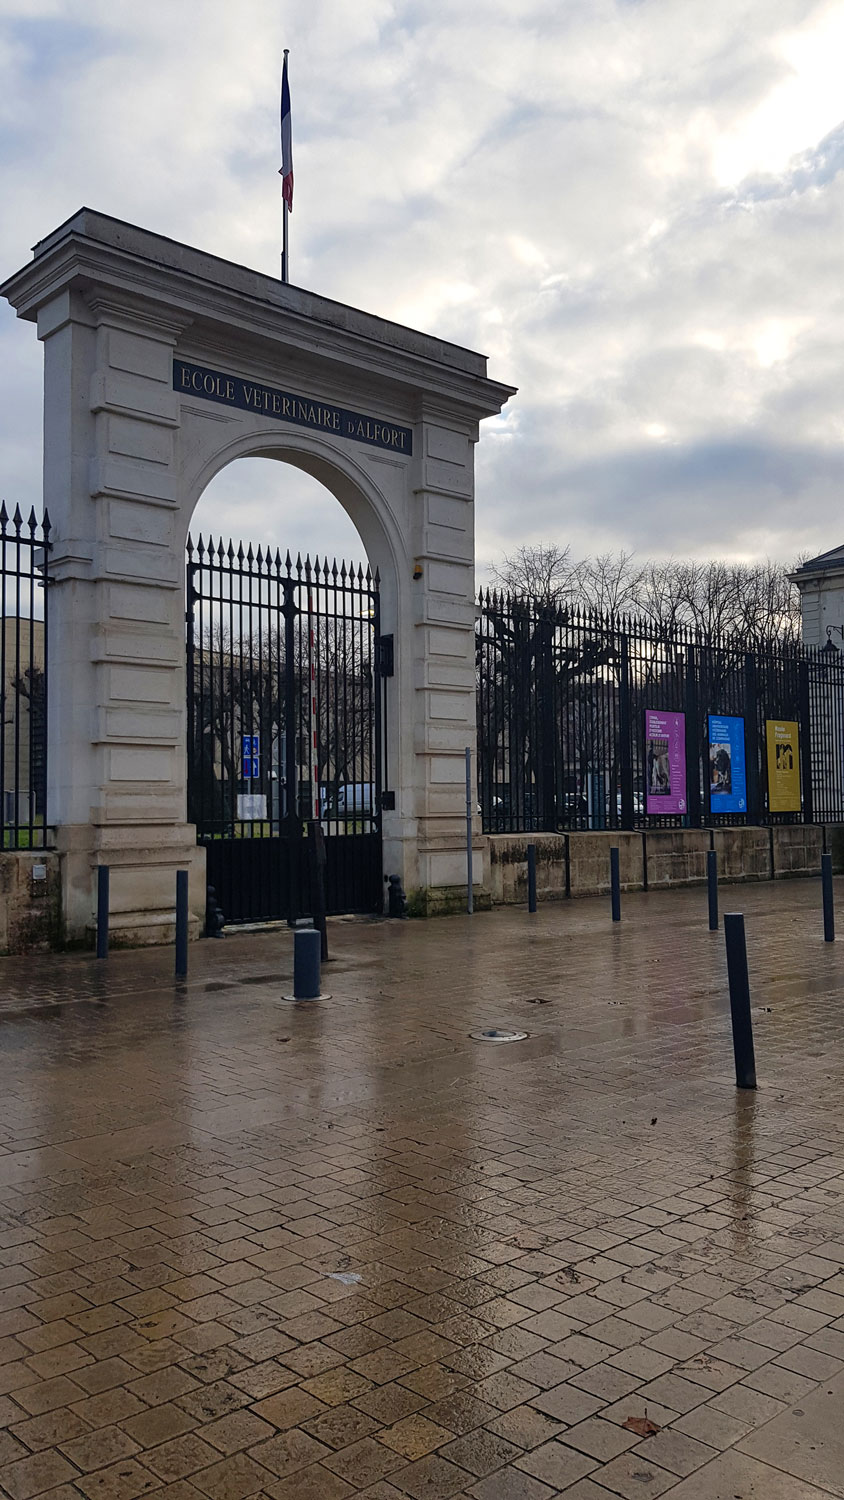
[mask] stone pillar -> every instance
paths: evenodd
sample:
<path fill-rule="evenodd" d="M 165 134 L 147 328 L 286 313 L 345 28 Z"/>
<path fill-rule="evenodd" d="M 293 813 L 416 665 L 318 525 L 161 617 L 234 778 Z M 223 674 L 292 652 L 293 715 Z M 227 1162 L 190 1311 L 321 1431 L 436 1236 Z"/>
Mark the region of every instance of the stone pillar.
<path fill-rule="evenodd" d="M 467 868 L 466 841 L 465 748 L 471 747 L 474 806 L 476 777 L 476 713 L 474 535 L 474 445 L 478 436 L 477 423 L 456 420 L 454 413 L 426 401 L 414 471 L 414 572 L 421 575 L 414 580 L 414 701 L 412 706 L 417 764 L 417 906 L 428 913 L 465 909 Z M 476 813 L 473 841 L 473 884 L 487 891 L 487 848 Z"/>
<path fill-rule="evenodd" d="M 828 666 L 830 691 L 822 700 L 828 717 L 813 736 L 811 749 L 814 822 L 824 823 L 841 804 L 844 787 L 844 719 L 841 714 L 837 690 L 844 649 L 844 545 L 804 562 L 790 577 L 799 590 L 801 598 L 801 639 L 805 646 L 820 648 L 819 661 Z"/>
<path fill-rule="evenodd" d="M 38 332 L 45 345 L 45 500 L 55 537 L 50 562 L 48 763 L 51 771 L 48 821 L 55 825 L 63 872 L 63 913 L 68 939 L 84 940 L 94 922 L 95 865 L 111 866 L 111 934 L 116 943 L 162 942 L 173 934 L 176 868 L 190 868 L 193 927 L 197 931 L 204 909 L 203 855 L 186 820 L 184 561 L 181 547 L 174 546 L 174 516 L 179 504 L 175 463 L 178 438 L 178 408 L 172 388 L 172 351 L 180 326 L 154 310 L 65 290 L 38 311 Z"/>
<path fill-rule="evenodd" d="M 383 818 L 385 874 L 400 873 L 420 912 L 453 909 L 465 900 L 465 746 L 475 747 L 473 451 L 481 418 L 498 413 L 514 390 L 488 379 L 485 357 L 309 293 L 84 208 L 35 247 L 33 260 L 0 288 L 21 317 L 36 321 L 45 349 L 45 498 L 54 531 L 50 565 L 48 813 L 62 858 L 66 935 L 83 940 L 93 926 L 96 864 L 112 867 L 112 936 L 125 942 L 161 941 L 172 936 L 176 868 L 189 867 L 195 931 L 204 912 L 204 856 L 186 819 L 186 746 L 184 544 L 194 507 L 209 482 L 226 464 L 254 453 L 296 464 L 327 484 L 356 524 L 382 581 L 382 628 L 395 636 L 395 676 L 387 685 L 388 784 L 397 804 Z M 474 883 L 485 888 L 485 845 L 476 828 Z M 202 377 L 184 382 L 185 361 Z"/>

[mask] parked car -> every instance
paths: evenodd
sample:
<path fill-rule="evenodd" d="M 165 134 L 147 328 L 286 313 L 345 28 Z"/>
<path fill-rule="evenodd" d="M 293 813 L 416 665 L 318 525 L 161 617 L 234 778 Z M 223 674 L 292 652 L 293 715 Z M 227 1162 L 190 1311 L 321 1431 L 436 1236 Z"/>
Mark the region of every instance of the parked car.
<path fill-rule="evenodd" d="M 335 792 L 329 795 L 324 816 L 330 819 L 347 819 L 355 817 L 372 815 L 374 803 L 374 787 L 372 783 L 341 784 Z"/>
<path fill-rule="evenodd" d="M 634 816 L 639 816 L 644 814 L 646 810 L 643 794 L 637 792 L 633 793 L 632 807 Z M 622 810 L 622 800 L 620 792 L 617 796 L 617 813 L 619 818 L 621 818 Z"/>

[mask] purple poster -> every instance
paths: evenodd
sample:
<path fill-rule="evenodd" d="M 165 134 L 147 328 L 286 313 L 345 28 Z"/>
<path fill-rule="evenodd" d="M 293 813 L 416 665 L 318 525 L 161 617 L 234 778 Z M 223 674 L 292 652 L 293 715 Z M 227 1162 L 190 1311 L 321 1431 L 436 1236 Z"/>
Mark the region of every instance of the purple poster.
<path fill-rule="evenodd" d="M 684 814 L 687 810 L 685 746 L 685 714 L 645 710 L 645 753 L 646 815 L 671 814 Z"/>

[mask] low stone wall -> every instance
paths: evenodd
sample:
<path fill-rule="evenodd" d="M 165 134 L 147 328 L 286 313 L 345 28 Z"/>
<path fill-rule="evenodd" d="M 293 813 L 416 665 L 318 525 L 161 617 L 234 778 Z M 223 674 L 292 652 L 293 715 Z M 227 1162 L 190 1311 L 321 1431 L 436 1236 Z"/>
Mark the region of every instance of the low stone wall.
<path fill-rule="evenodd" d="M 61 886 L 59 860 L 55 853 L 42 851 L 0 852 L 0 953 L 21 953 L 56 948 L 61 941 Z"/>
<path fill-rule="evenodd" d="M 450 915 L 466 912 L 467 906 L 467 885 L 432 887 L 413 890 L 407 893 L 408 909 L 408 916 L 422 918 Z M 475 911 L 490 910 L 493 903 L 489 890 L 477 885 L 473 885 L 473 905 Z"/>
<path fill-rule="evenodd" d="M 844 824 L 826 827 L 827 846 L 832 855 L 834 873 L 844 873 Z"/>
<path fill-rule="evenodd" d="M 62 854 L 54 851 L 0 851 L 0 954 L 18 954 L 32 951 L 59 950 L 67 946 L 94 948 L 97 925 L 89 923 L 82 936 L 67 933 L 62 908 Z M 175 925 L 175 870 L 164 866 L 158 873 L 160 889 L 161 912 L 149 914 L 139 920 L 130 911 L 128 919 L 121 900 L 120 865 L 116 867 L 118 879 L 112 878 L 109 929 L 110 946 L 132 947 L 173 942 Z M 204 850 L 198 848 L 190 885 L 189 937 L 193 940 L 203 934 L 205 913 Z"/>
<path fill-rule="evenodd" d="M 773 830 L 774 836 L 771 846 L 773 861 L 773 873 L 776 878 L 786 878 L 792 876 L 816 875 L 820 873 L 824 839 L 824 830 L 818 825 L 779 826 Z"/>
<path fill-rule="evenodd" d="M 719 878 L 729 882 L 771 879 L 771 849 L 772 837 L 791 830 L 783 828 L 772 829 L 767 827 L 733 827 L 717 829 L 713 845 L 718 853 L 718 864 Z"/>
<path fill-rule="evenodd" d="M 609 892 L 609 848 L 618 847 L 622 890 L 662 889 L 701 883 L 706 880 L 706 856 L 711 846 L 718 854 L 719 879 L 729 882 L 818 875 L 825 831 L 819 824 L 770 827 L 735 827 L 710 829 L 659 829 L 631 832 L 573 833 L 566 835 L 494 835 L 489 837 L 490 883 L 493 904 L 517 904 L 527 901 L 527 844 L 536 844 L 538 897 L 544 901 Z M 835 871 L 844 871 L 844 826 L 825 829 Z"/>
<path fill-rule="evenodd" d="M 500 904 L 518 904 L 527 902 L 527 843 L 534 842 L 537 850 L 537 888 L 540 901 L 609 893 L 609 847 L 619 847 L 622 890 L 662 889 L 701 883 L 706 880 L 706 854 L 711 846 L 718 852 L 719 879 L 726 882 L 819 875 L 824 833 L 836 873 L 844 873 L 844 826 L 799 826 L 751 827 L 687 830 L 489 836 L 489 889 L 475 888 L 474 898 L 476 911 Z M 0 852 L 0 954 L 61 948 L 64 938 L 61 909 L 60 856 L 54 852 Z M 423 893 L 410 893 L 410 915 L 427 917 L 465 911 L 466 891 L 463 885 L 436 891 L 436 899 L 422 899 Z M 134 943 L 173 940 L 171 930 L 164 935 L 135 934 Z M 195 910 L 191 915 L 191 937 L 198 936 L 201 922 Z"/>

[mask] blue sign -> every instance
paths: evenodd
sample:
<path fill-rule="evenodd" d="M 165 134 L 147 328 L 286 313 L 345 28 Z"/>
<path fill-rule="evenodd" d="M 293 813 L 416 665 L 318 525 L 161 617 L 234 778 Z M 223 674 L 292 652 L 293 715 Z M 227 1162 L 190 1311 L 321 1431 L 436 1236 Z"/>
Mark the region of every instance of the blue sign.
<path fill-rule="evenodd" d="M 260 778 L 260 735 L 242 735 L 242 775 L 245 780 L 256 779 Z"/>
<path fill-rule="evenodd" d="M 747 801 L 744 728 L 744 719 L 739 717 L 709 715 L 708 719 L 710 807 L 713 813 L 747 813 Z"/>

